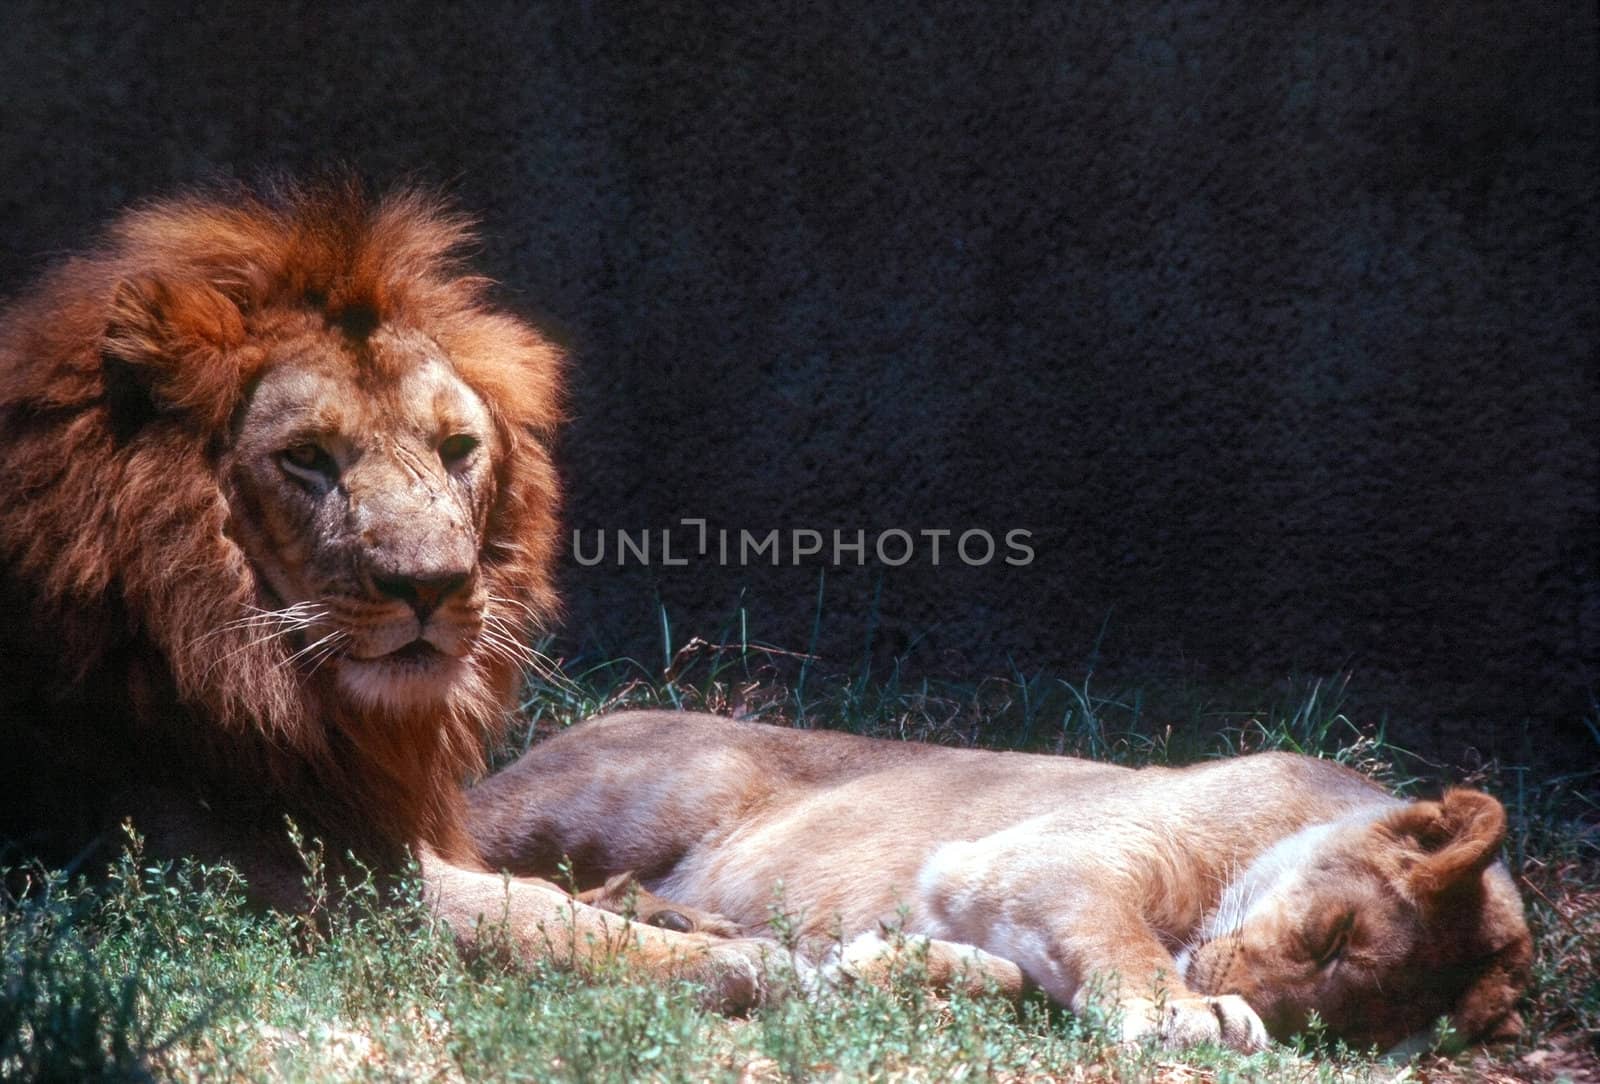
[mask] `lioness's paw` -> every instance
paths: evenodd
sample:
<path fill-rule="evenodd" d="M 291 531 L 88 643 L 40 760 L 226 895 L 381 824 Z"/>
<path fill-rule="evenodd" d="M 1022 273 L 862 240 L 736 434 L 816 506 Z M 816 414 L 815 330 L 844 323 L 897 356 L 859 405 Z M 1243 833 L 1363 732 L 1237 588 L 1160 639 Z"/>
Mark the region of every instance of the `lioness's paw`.
<path fill-rule="evenodd" d="M 831 947 L 821 962 L 819 976 L 827 986 L 846 986 L 858 982 L 885 983 L 897 956 L 895 945 L 875 932 L 866 932 L 849 941 Z"/>
<path fill-rule="evenodd" d="M 898 935 L 888 939 L 875 931 L 860 933 L 849 941 L 831 947 L 822 961 L 819 975 L 826 985 L 838 987 L 864 983 L 886 988 L 892 985 L 896 975 L 902 974 L 912 967 L 926 970 L 931 948 L 942 943 L 917 935 Z"/>
<path fill-rule="evenodd" d="M 1222 995 L 1205 999 L 1219 1024 L 1221 1040 L 1223 1044 L 1246 1053 L 1251 1053 L 1266 1049 L 1269 1044 L 1269 1037 L 1263 1022 L 1255 1011 L 1238 995 Z"/>
<path fill-rule="evenodd" d="M 1015 964 L 970 945 L 933 939 L 918 935 L 896 935 L 889 939 L 870 931 L 831 949 L 823 961 L 820 976 L 825 984 L 835 986 L 864 981 L 882 987 L 891 986 L 897 976 L 912 977 L 938 990 L 981 996 L 993 993 L 1014 1000 L 1021 995 L 1024 983 L 1021 970 Z"/>
<path fill-rule="evenodd" d="M 1124 1004 L 1122 1034 L 1123 1041 L 1136 1042 L 1152 1037 L 1168 1047 L 1185 1047 L 1207 1042 L 1219 1043 L 1248 1054 L 1265 1049 L 1269 1041 L 1265 1027 L 1256 1012 L 1241 998 L 1234 994 L 1214 997 L 1179 997 L 1159 1003 L 1145 999 L 1134 999 Z"/>

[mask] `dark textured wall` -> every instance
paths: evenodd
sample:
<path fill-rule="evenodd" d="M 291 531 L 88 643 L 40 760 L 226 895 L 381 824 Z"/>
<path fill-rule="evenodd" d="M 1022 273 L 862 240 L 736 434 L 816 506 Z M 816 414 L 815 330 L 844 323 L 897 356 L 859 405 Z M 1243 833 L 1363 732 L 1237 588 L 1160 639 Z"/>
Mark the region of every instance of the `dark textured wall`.
<path fill-rule="evenodd" d="M 185 16 L 107 5 L 9 4 L 0 36 L 0 285 L 8 291 L 124 202 L 211 175 L 347 161 L 381 181 L 407 174 L 448 181 L 487 224 L 484 261 L 523 310 L 551 321 L 575 346 L 574 421 L 562 445 L 574 527 L 661 528 L 693 515 L 730 528 L 1031 528 L 1038 557 L 1031 566 L 847 568 L 828 573 L 818 645 L 836 663 L 907 654 L 909 667 L 958 675 L 1043 666 L 1078 673 L 1098 638 L 1105 664 L 1228 682 L 1351 668 L 1373 704 L 1429 726 L 1518 727 L 1526 718 L 1577 736 L 1600 656 L 1596 418 L 1596 16 L 1592 3 L 1403 5 L 1091 3 L 1024 13 L 1002 3 L 707 6 L 595 3 L 544 6 L 290 5 L 266 27 L 241 4 Z M 570 638 L 659 657 L 658 595 L 681 633 L 715 634 L 744 595 L 754 633 L 797 649 L 811 642 L 818 569 L 737 569 L 701 562 L 684 569 L 567 568 Z"/>

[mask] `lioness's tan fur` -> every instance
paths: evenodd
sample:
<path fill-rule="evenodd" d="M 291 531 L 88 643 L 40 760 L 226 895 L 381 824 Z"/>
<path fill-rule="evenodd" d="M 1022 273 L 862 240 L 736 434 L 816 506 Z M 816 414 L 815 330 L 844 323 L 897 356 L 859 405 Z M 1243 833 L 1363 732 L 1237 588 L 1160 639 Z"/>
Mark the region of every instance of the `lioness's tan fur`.
<path fill-rule="evenodd" d="M 1128 1036 L 1153 1031 L 1176 1043 L 1215 1038 L 1248 1050 L 1301 1029 L 1314 1008 L 1334 1033 L 1358 1043 L 1394 1044 L 1448 1014 L 1467 1037 L 1510 1033 L 1531 950 L 1520 901 L 1495 853 L 1504 832 L 1504 810 L 1487 794 L 1456 789 L 1437 802 L 1403 802 L 1352 771 L 1315 758 L 1274 752 L 1176 769 L 1129 769 L 1068 758 L 965 750 L 787 729 L 679 713 L 629 713 L 588 722 L 541 745 L 469 794 L 472 831 L 488 862 L 518 872 L 545 873 L 568 855 L 581 881 L 597 882 L 629 870 L 664 900 L 724 915 L 749 931 L 769 933 L 775 893 L 811 948 L 873 932 L 902 914 L 906 931 L 970 945 L 1011 961 L 1056 999 L 1081 1009 L 1094 989 L 1121 996 Z"/>

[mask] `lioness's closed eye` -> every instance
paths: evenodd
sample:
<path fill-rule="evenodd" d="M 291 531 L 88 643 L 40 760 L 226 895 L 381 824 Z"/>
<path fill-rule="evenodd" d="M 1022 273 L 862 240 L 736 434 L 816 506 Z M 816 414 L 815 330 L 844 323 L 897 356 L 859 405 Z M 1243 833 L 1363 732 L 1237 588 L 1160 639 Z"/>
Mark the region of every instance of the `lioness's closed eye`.
<path fill-rule="evenodd" d="M 653 909 L 711 911 L 754 933 L 769 933 L 775 886 L 804 945 L 819 955 L 844 931 L 854 960 L 870 956 L 881 920 L 903 913 L 906 932 L 971 946 L 1011 962 L 1058 1001 L 1081 1010 L 1096 990 L 1120 999 L 1125 1038 L 1153 1035 L 1174 1044 L 1211 1040 L 1250 1050 L 1303 1029 L 1314 1010 L 1332 1034 L 1359 1045 L 1387 1046 L 1428 1029 L 1444 1015 L 1465 1038 L 1507 1037 L 1521 1027 L 1513 1006 L 1527 978 L 1532 943 L 1511 878 L 1495 858 L 1506 827 L 1501 804 L 1481 791 L 1451 790 L 1438 801 L 1401 801 L 1348 769 L 1314 758 L 1275 752 L 1175 769 L 1132 770 L 1067 758 L 961 750 L 751 724 L 689 713 L 630 713 L 590 721 L 541 745 L 469 794 L 472 834 L 489 862 L 519 873 L 547 874 L 567 854 L 587 884 L 635 869 Z"/>

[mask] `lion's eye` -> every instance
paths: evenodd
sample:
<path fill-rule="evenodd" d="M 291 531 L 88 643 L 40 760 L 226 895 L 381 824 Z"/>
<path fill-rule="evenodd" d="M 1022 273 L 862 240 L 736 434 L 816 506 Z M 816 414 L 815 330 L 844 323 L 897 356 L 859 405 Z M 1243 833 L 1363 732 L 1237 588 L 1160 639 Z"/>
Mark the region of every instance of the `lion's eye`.
<path fill-rule="evenodd" d="M 456 434 L 445 439 L 439 446 L 439 455 L 446 465 L 453 467 L 464 462 L 479 445 L 479 441 L 473 436 L 466 434 Z"/>
<path fill-rule="evenodd" d="M 325 485 L 337 475 L 337 465 L 330 454 L 319 445 L 311 442 L 302 442 L 284 449 L 279 456 L 280 462 L 288 473 L 303 481 L 318 485 Z"/>
<path fill-rule="evenodd" d="M 1345 912 L 1313 941 L 1315 962 L 1318 968 L 1325 968 L 1337 960 L 1344 952 L 1350 940 L 1355 922 L 1354 912 Z"/>

